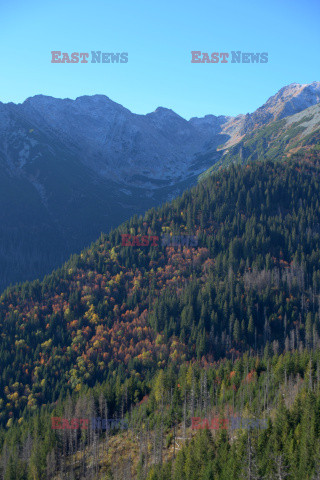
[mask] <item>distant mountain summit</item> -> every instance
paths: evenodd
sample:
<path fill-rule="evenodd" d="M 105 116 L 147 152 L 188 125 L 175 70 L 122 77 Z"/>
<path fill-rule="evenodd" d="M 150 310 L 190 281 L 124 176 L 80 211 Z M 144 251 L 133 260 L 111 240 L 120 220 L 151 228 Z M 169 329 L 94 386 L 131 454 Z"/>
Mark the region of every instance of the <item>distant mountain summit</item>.
<path fill-rule="evenodd" d="M 136 114 L 104 95 L 82 96 L 75 99 L 58 99 L 38 94 L 19 104 L 0 102 L 0 263 L 1 272 L 0 289 L 9 283 L 41 276 L 60 264 L 72 253 L 77 252 L 100 234 L 135 214 L 172 199 L 197 182 L 199 176 L 213 165 L 224 164 L 226 150 L 272 122 L 304 111 L 320 102 L 320 82 L 314 82 L 308 85 L 292 84 L 283 88 L 253 113 L 234 117 L 207 115 L 202 118 L 195 117 L 187 121 L 172 110 L 160 106 L 153 112 L 143 115 Z"/>
<path fill-rule="evenodd" d="M 242 115 L 232 118 L 223 126 L 222 131 L 230 137 L 224 146 L 224 148 L 232 145 L 242 139 L 245 134 L 274 120 L 278 120 L 285 117 L 296 114 L 309 107 L 320 103 L 320 82 L 312 82 L 314 83 L 301 85 L 297 83 L 291 84 L 282 88 L 264 104 L 251 114 Z"/>
<path fill-rule="evenodd" d="M 320 102 L 320 82 L 314 82 L 310 84 L 302 84 L 294 83 L 282 88 L 278 93 L 268 99 L 266 103 L 255 112 L 258 116 L 262 112 L 269 114 L 271 119 L 280 119 L 299 112 Z"/>

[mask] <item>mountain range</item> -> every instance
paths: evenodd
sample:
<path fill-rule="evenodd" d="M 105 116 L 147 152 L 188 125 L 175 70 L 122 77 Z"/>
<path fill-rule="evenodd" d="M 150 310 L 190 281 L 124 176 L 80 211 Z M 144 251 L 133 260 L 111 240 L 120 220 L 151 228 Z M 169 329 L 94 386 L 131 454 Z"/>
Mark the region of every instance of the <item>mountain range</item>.
<path fill-rule="evenodd" d="M 318 85 L 300 86 L 294 84 L 268 101 L 264 111 L 239 118 L 206 118 L 180 122 L 174 113 L 159 110 L 141 119 L 148 135 L 157 130 L 153 146 L 165 143 L 165 129 L 172 149 L 178 146 L 178 122 L 188 128 L 182 148 L 191 148 L 181 174 L 175 170 L 161 185 L 161 164 L 155 160 L 153 170 L 144 162 L 146 177 L 136 178 L 134 169 L 125 172 L 113 149 L 115 174 L 102 158 L 106 142 L 102 141 L 99 155 L 92 121 L 86 120 L 90 132 L 85 133 L 83 117 L 74 134 L 71 125 L 76 125 L 75 102 L 89 101 L 85 116 L 92 117 L 94 97 L 70 101 L 60 120 L 69 126 L 59 132 L 59 123 L 52 107 L 42 107 L 42 114 L 33 110 L 34 123 L 26 117 L 30 107 L 11 106 L 2 117 L 7 130 L 2 136 L 1 171 L 1 252 L 13 276 L 22 271 L 20 261 L 28 261 L 33 276 L 68 254 L 68 249 L 90 238 L 101 221 L 114 221 L 152 205 L 197 182 L 177 198 L 115 227 L 43 279 L 8 287 L 0 296 L 0 477 L 6 480 L 123 480 L 224 480 L 289 478 L 293 480 L 320 479 L 320 433 L 320 157 Z M 198 244 L 175 247 L 164 244 L 146 245 L 145 237 L 196 235 Z M 97 430 L 102 421 L 125 420 L 129 430 Z M 139 239 L 132 245 L 122 245 L 123 234 Z M 192 154 L 191 134 L 202 149 Z M 121 203 L 122 191 L 126 191 L 127 204 Z M 109 201 L 109 216 L 102 217 Z M 122 158 L 129 166 L 130 154 Z M 127 122 L 126 135 L 133 126 Z M 169 129 L 169 118 L 175 119 Z"/>
<path fill-rule="evenodd" d="M 149 208 L 170 200 L 198 182 L 199 175 L 235 161 L 244 161 L 268 155 L 275 140 L 283 146 L 282 153 L 289 154 L 319 134 L 320 81 L 306 85 L 292 84 L 283 88 L 253 113 L 234 117 L 207 115 L 202 118 L 192 118 L 188 121 L 169 109 L 161 107 L 146 115 L 137 115 L 103 95 L 85 96 L 73 100 L 56 98 L 39 95 L 29 98 L 21 104 L 0 104 L 0 196 L 1 214 L 0 247 L 1 289 L 13 282 L 28 280 L 44 275 L 106 231 L 135 214 L 141 214 Z"/>

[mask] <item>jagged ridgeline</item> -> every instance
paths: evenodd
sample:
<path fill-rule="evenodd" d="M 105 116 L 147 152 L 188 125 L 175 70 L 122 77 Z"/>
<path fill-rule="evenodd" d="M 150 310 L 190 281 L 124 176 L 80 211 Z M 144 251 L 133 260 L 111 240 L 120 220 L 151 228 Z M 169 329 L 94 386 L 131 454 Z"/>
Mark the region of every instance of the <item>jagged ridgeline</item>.
<path fill-rule="evenodd" d="M 211 177 L 173 202 L 147 212 L 143 218 L 135 218 L 101 238 L 42 282 L 27 283 L 7 290 L 0 298 L 0 369 L 1 421 L 3 425 L 67 394 L 106 380 L 113 374 L 143 378 L 170 363 L 177 364 L 193 359 L 213 361 L 225 356 L 233 357 L 249 349 L 260 351 L 267 346 L 275 352 L 319 345 L 319 323 L 320 257 L 319 153 L 315 151 L 302 159 L 283 164 L 269 162 L 250 165 L 244 168 L 234 167 Z M 198 235 L 198 247 L 169 248 L 160 245 L 152 247 L 122 247 L 121 234 L 161 236 L 168 233 Z"/>

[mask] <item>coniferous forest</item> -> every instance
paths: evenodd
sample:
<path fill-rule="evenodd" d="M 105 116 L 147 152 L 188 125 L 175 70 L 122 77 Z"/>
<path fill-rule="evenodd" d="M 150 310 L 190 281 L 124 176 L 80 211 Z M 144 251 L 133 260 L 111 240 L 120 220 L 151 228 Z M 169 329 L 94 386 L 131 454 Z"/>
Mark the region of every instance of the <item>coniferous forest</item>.
<path fill-rule="evenodd" d="M 83 479 L 188 480 L 267 479 L 311 480 L 320 478 L 320 149 L 313 147 L 281 162 L 270 160 L 230 167 L 213 173 L 177 199 L 131 220 L 101 237 L 88 248 L 43 279 L 8 288 L 0 298 L 0 473 L 2 480 Z M 137 236 L 188 235 L 198 236 L 198 246 L 122 246 L 122 234 Z M 68 423 L 74 419 L 106 418 L 126 420 L 128 428 L 86 429 Z M 52 429 L 52 417 L 67 419 L 62 429 Z M 233 417 L 247 420 L 236 428 L 230 428 Z M 263 420 L 265 429 L 256 421 Z"/>

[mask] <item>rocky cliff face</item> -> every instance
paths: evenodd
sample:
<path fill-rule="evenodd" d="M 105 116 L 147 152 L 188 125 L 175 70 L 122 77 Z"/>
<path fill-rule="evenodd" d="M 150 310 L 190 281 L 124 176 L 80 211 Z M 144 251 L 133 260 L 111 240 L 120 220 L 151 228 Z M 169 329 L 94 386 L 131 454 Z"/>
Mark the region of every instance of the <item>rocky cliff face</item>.
<path fill-rule="evenodd" d="M 243 138 L 244 135 L 274 120 L 278 120 L 282 118 L 296 114 L 320 102 L 320 82 L 314 82 L 312 83 L 303 85 L 294 83 L 284 87 L 273 96 L 268 99 L 267 102 L 251 114 L 242 115 L 229 119 L 222 127 L 222 132 L 230 137 L 223 148 L 233 145 Z"/>
<path fill-rule="evenodd" d="M 13 156 L 23 160 L 16 159 L 15 164 L 23 166 L 26 161 L 32 162 L 31 147 L 37 141 L 34 137 L 42 133 L 45 137 L 54 139 L 53 149 L 59 146 L 69 152 L 73 152 L 82 163 L 103 178 L 111 178 L 127 184 L 136 184 L 137 175 L 153 180 L 167 180 L 171 182 L 178 179 L 183 179 L 194 156 L 198 153 L 217 146 L 221 141 L 219 137 L 221 126 L 228 118 L 210 116 L 200 119 L 193 119 L 189 122 L 171 110 L 160 107 L 148 115 L 137 115 L 102 95 L 80 97 L 75 100 L 53 98 L 40 95 L 28 99 L 21 105 L 2 105 L 3 117 L 10 116 L 12 121 L 4 120 L 0 134 L 5 139 L 7 147 L 6 155 L 10 157 L 10 146 L 21 144 L 19 152 L 11 152 Z M 41 146 L 46 149 L 46 140 Z"/>

